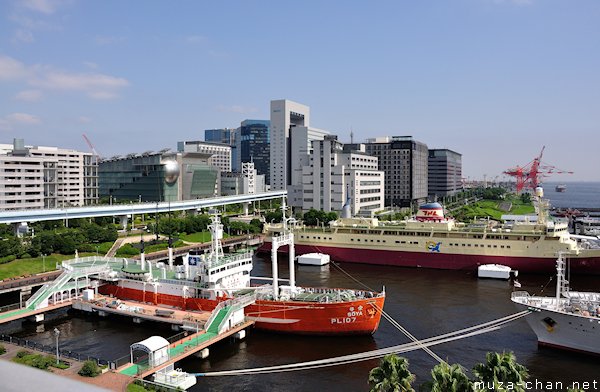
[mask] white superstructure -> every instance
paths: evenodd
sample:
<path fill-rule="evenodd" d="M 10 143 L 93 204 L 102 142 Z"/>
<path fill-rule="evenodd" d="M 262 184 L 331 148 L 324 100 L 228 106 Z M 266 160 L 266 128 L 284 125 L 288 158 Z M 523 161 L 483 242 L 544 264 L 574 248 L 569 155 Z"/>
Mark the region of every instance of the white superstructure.
<path fill-rule="evenodd" d="M 557 284 L 555 297 L 530 296 L 527 292 L 521 291 L 512 293 L 512 302 L 527 308 L 533 312 L 525 318 L 537 336 L 539 344 L 564 349 L 596 354 L 600 354 L 600 293 L 594 292 L 578 292 L 570 291 L 568 282 L 565 278 L 565 264 L 561 254 L 557 262 Z"/>

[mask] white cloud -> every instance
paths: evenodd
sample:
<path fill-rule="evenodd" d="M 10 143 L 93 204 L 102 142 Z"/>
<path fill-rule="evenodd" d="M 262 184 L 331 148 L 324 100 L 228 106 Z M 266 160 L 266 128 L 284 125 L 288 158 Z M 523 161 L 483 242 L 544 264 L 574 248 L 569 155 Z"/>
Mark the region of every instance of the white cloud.
<path fill-rule="evenodd" d="M 95 89 L 111 89 L 123 87 L 130 85 L 128 81 L 124 79 L 96 73 L 85 73 L 80 74 L 60 72 L 55 72 L 53 71 L 46 74 L 42 80 L 35 83 L 41 86 L 52 89 L 89 91 Z"/>
<path fill-rule="evenodd" d="M 25 81 L 28 85 L 36 87 L 37 89 L 19 93 L 16 98 L 21 100 L 32 101 L 40 97 L 43 91 L 38 90 L 50 90 L 82 92 L 94 99 L 112 99 L 118 96 L 119 91 L 124 88 L 130 85 L 129 81 L 125 79 L 95 72 L 87 73 L 74 73 L 56 70 L 47 65 L 39 65 L 27 66 L 20 62 L 10 57 L 0 55 L 0 81 Z M 34 93 L 31 91 L 39 91 L 39 93 Z"/>
<path fill-rule="evenodd" d="M 241 114 L 250 114 L 254 113 L 258 111 L 258 109 L 254 107 L 248 107 L 240 105 L 232 105 L 228 106 L 224 105 L 219 105 L 216 109 L 222 112 L 229 112 Z"/>
<path fill-rule="evenodd" d="M 37 116 L 25 113 L 13 113 L 5 116 L 5 120 L 11 124 L 15 124 L 34 125 L 41 124 L 41 120 Z"/>
<path fill-rule="evenodd" d="M 82 116 L 78 117 L 77 121 L 83 124 L 86 124 L 92 122 L 92 119 L 86 116 Z"/>
<path fill-rule="evenodd" d="M 24 64 L 10 57 L 6 56 L 0 55 L 0 81 L 3 80 L 7 81 L 14 80 L 18 80 L 27 77 L 29 73 L 27 69 Z"/>
<path fill-rule="evenodd" d="M 15 99 L 22 101 L 29 102 L 34 102 L 38 101 L 42 98 L 43 94 L 42 91 L 38 90 L 26 90 L 19 92 L 15 97 Z"/>
<path fill-rule="evenodd" d="M 32 11 L 40 12 L 46 14 L 53 14 L 60 5 L 61 5 L 62 1 L 56 0 L 21 0 L 20 5 Z"/>

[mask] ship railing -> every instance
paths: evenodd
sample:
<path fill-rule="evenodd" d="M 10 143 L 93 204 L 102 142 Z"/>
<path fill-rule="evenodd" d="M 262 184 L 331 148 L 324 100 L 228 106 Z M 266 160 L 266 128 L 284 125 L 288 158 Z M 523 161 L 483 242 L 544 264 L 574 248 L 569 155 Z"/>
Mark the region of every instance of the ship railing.
<path fill-rule="evenodd" d="M 226 307 L 229 300 L 221 302 L 213 309 L 209 318 L 206 322 L 205 324 L 206 328 L 210 327 L 212 323 L 222 309 Z"/>
<path fill-rule="evenodd" d="M 570 299 L 575 299 L 588 302 L 600 303 L 600 295 L 599 293 L 591 292 L 578 292 L 570 291 L 568 295 L 569 300 Z"/>
<path fill-rule="evenodd" d="M 229 307 L 233 310 L 238 310 L 252 303 L 256 300 L 256 293 L 253 292 L 242 296 L 226 300 L 219 303 L 213 310 L 209 318 L 204 325 L 207 328 L 209 328 L 214 320 L 222 309 Z M 224 323 L 227 321 L 227 317 L 222 320 L 218 328 L 219 332 Z"/>
<path fill-rule="evenodd" d="M 158 282 L 162 283 L 178 285 L 183 286 L 196 286 L 197 282 L 185 280 L 169 279 L 158 278 Z"/>
<path fill-rule="evenodd" d="M 526 291 L 515 291 L 511 293 L 511 299 L 523 298 L 527 299 L 531 298 L 531 295 Z"/>
<path fill-rule="evenodd" d="M 207 262 L 207 267 L 210 269 L 223 266 L 224 265 L 235 263 L 245 259 L 251 259 L 253 255 L 252 252 L 245 252 L 247 253 L 242 253 L 229 256 L 230 255 L 221 257 L 217 263 L 215 263 L 209 260 L 208 264 Z"/>

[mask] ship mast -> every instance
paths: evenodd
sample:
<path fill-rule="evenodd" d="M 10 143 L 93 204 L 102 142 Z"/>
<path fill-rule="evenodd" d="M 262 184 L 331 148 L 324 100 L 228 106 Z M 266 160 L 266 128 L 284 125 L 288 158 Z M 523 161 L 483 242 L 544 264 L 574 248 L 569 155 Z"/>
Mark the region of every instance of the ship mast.
<path fill-rule="evenodd" d="M 569 288 L 569 282 L 565 278 L 565 267 L 564 269 L 565 264 L 562 256 L 562 252 L 560 252 L 556 263 L 557 265 L 557 274 L 556 297 L 556 310 L 560 311 L 560 304 L 561 294 L 568 298 Z"/>
<path fill-rule="evenodd" d="M 537 206 L 538 224 L 545 225 L 547 216 L 548 202 L 543 199 L 543 187 L 539 186 L 535 188 L 535 193 L 534 195 Z"/>
<path fill-rule="evenodd" d="M 220 221 L 220 220 L 218 215 L 216 211 L 214 215 L 211 219 L 212 223 L 208 227 L 210 231 L 211 235 L 211 263 L 215 266 L 218 262 L 219 258 L 223 256 L 223 251 L 221 241 L 220 241 L 223 237 L 223 226 Z"/>

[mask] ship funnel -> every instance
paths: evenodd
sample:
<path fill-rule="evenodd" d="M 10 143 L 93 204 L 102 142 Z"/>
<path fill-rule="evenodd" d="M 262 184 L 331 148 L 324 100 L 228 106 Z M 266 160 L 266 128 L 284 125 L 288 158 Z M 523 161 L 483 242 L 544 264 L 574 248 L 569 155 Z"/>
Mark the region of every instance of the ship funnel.
<path fill-rule="evenodd" d="M 543 188 L 539 186 L 535 188 L 535 195 L 540 198 L 542 198 L 544 194 L 543 189 Z"/>
<path fill-rule="evenodd" d="M 349 185 L 347 185 L 346 194 L 347 196 L 346 201 L 342 208 L 342 211 L 341 218 L 351 218 L 351 201 L 349 189 Z"/>

